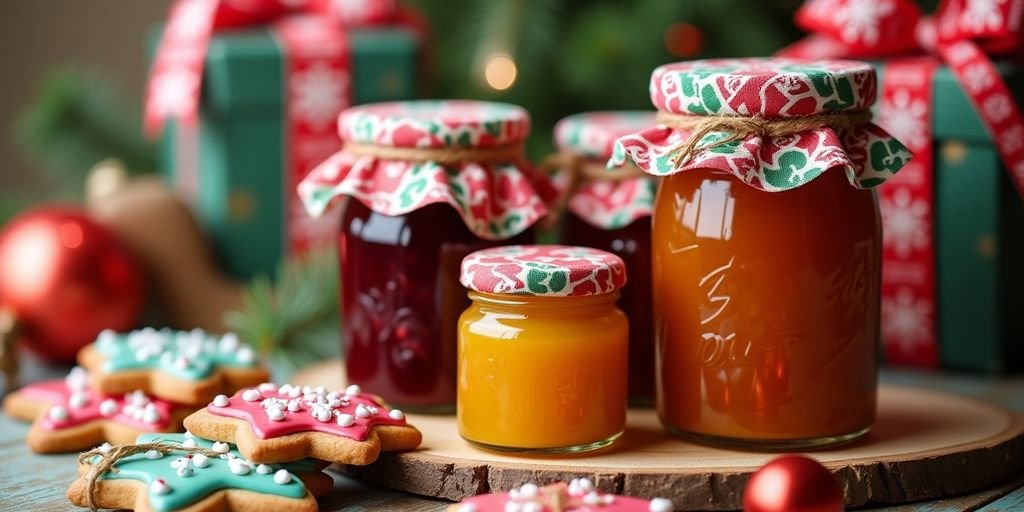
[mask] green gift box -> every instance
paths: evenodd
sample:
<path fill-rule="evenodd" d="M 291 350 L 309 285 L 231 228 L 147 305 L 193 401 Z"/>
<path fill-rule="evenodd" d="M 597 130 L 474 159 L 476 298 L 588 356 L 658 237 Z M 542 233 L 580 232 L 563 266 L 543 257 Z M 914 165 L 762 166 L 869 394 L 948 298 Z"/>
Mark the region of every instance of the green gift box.
<path fill-rule="evenodd" d="M 169 123 L 160 144 L 160 162 L 171 184 L 186 195 L 224 270 L 234 277 L 245 279 L 258 275 L 272 275 L 279 261 L 290 251 L 289 230 L 305 229 L 290 211 L 302 207 L 292 186 L 296 178 L 290 175 L 289 152 L 293 149 L 286 140 L 289 128 L 286 110 L 287 56 L 278 37 L 271 28 L 254 28 L 214 34 L 209 44 L 205 62 L 200 104 L 200 118 L 197 133 L 185 135 L 179 123 Z M 406 26 L 375 26 L 344 29 L 349 48 L 350 84 L 343 84 L 353 104 L 415 98 L 419 90 L 420 34 Z M 326 155 L 340 147 L 340 140 L 334 135 L 329 148 L 320 147 L 315 150 Z M 320 233 L 320 238 L 333 238 L 333 233 Z"/>
<path fill-rule="evenodd" d="M 994 141 L 986 130 L 975 108 L 949 69 L 943 66 L 937 69 L 933 79 L 934 203 L 931 207 L 936 264 L 935 282 L 937 291 L 935 316 L 941 365 L 945 368 L 995 373 L 1024 369 L 1024 321 L 1016 317 L 1024 305 L 1021 289 L 1024 283 L 1024 201 L 1017 192 L 1000 160 Z M 1024 96 L 1024 71 L 1017 65 L 1001 64 L 996 67 L 1019 102 Z"/>

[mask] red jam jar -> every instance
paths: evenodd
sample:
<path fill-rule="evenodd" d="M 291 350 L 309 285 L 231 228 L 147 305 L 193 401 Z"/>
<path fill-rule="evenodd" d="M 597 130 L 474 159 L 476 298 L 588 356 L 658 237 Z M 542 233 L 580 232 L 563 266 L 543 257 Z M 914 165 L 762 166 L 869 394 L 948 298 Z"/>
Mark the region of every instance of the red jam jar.
<path fill-rule="evenodd" d="M 555 142 L 559 152 L 560 172 L 568 182 L 570 192 L 565 205 L 566 211 L 560 237 L 561 242 L 570 245 L 596 248 L 616 254 L 625 262 L 631 282 L 620 290 L 618 306 L 629 317 L 629 363 L 628 386 L 630 402 L 635 405 L 652 405 L 654 396 L 654 344 L 651 296 L 651 214 L 656 191 L 656 180 L 629 162 L 612 169 L 605 167 L 617 138 L 655 124 L 655 113 L 643 111 L 610 111 L 581 113 L 564 118 L 555 126 Z"/>
<path fill-rule="evenodd" d="M 556 195 L 554 188 L 529 165 L 523 155 L 523 143 L 529 131 L 529 117 L 522 108 L 508 104 L 457 100 L 395 102 L 362 105 L 345 110 L 338 119 L 343 149 L 315 169 L 300 186 L 300 194 L 311 214 L 322 214 L 334 198 L 346 197 L 338 239 L 345 358 L 348 381 L 373 390 L 391 404 L 422 413 L 454 411 L 456 388 L 456 344 L 458 316 L 471 304 L 459 282 L 460 263 L 469 252 L 498 245 L 533 242 L 533 224 L 547 214 L 547 202 Z"/>
<path fill-rule="evenodd" d="M 697 441 L 746 449 L 788 450 L 813 448 L 850 441 L 869 431 L 876 411 L 882 238 L 875 187 L 890 178 L 911 158 L 908 150 L 869 120 L 876 92 L 874 68 L 866 64 L 846 61 L 807 62 L 781 59 L 729 59 L 668 64 L 654 70 L 650 88 L 659 123 L 618 140 L 612 164 L 628 157 L 647 173 L 662 177 L 652 219 L 653 286 L 657 355 L 657 410 L 668 431 Z"/>

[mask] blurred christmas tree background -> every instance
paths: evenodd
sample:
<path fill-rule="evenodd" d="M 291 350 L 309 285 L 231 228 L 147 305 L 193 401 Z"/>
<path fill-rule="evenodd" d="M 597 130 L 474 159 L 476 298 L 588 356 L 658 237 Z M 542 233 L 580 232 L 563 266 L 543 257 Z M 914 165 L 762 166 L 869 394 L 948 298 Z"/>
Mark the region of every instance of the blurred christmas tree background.
<path fill-rule="evenodd" d="M 405 0 L 422 11 L 431 26 L 432 53 L 426 91 L 429 96 L 488 99 L 524 105 L 533 115 L 534 131 L 529 148 L 532 155 L 539 158 L 551 149 L 551 128 L 560 117 L 587 109 L 648 109 L 647 83 L 651 69 L 662 63 L 693 58 L 767 55 L 801 35 L 790 22 L 800 0 L 602 0 Z M 139 134 L 141 95 L 126 95 L 121 85 L 105 75 L 104 70 L 79 65 L 52 70 L 36 87 L 35 98 L 21 110 L 14 132 L 16 148 L 40 174 L 29 191 L 17 186 L 0 186 L 0 224 L 24 206 L 46 199 L 73 200 L 81 196 L 86 173 L 98 160 L 118 156 L 135 172 L 155 171 L 154 148 Z M 142 39 L 120 44 L 143 46 Z"/>

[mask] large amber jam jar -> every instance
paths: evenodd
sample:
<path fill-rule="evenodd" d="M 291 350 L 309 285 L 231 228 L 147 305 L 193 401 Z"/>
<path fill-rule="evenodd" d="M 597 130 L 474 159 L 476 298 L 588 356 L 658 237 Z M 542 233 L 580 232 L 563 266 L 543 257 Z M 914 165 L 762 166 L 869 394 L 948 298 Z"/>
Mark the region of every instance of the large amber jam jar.
<path fill-rule="evenodd" d="M 312 171 L 300 186 L 300 194 L 310 212 L 320 215 L 337 196 L 345 198 L 338 241 L 345 359 L 348 381 L 374 391 L 392 404 L 420 412 L 450 412 L 455 408 L 456 334 L 457 319 L 470 303 L 458 279 L 461 259 L 477 249 L 510 243 L 532 243 L 534 223 L 547 214 L 546 201 L 557 195 L 546 179 L 540 177 L 523 158 L 522 145 L 530 127 L 525 110 L 508 104 L 468 101 L 412 101 L 361 105 L 342 112 L 338 122 L 344 146 L 338 153 Z"/>
<path fill-rule="evenodd" d="M 893 175 L 910 158 L 906 149 L 871 122 L 868 111 L 875 97 L 875 73 L 868 65 L 844 61 L 800 62 L 775 59 L 738 59 L 669 64 L 654 70 L 651 97 L 659 112 L 659 124 L 618 140 L 615 158 L 629 157 L 649 173 L 664 177 L 655 203 L 652 240 L 655 326 L 657 334 L 657 411 L 669 431 L 698 441 L 750 449 L 808 449 L 848 441 L 867 433 L 876 415 L 881 233 L 876 195 L 871 189 Z M 735 121 L 757 117 L 751 124 Z"/>
<path fill-rule="evenodd" d="M 493 450 L 540 453 L 566 453 L 592 450 L 608 446 L 623 433 L 626 419 L 628 324 L 625 314 L 617 308 L 618 291 L 627 282 L 624 261 L 611 253 L 590 248 L 546 245 L 501 247 L 474 252 L 463 261 L 461 278 L 473 302 L 459 320 L 458 404 L 457 418 L 460 435 L 475 445 Z"/>
<path fill-rule="evenodd" d="M 655 113 L 650 111 L 603 111 L 576 114 L 560 120 L 555 127 L 555 140 L 559 153 L 560 169 L 570 184 L 560 241 L 568 245 L 598 248 L 612 253 L 624 259 L 629 277 L 629 284 L 620 290 L 619 306 L 629 318 L 630 338 L 629 361 L 629 401 L 636 405 L 652 405 L 654 395 L 654 342 L 651 300 L 651 217 L 657 184 L 656 179 L 644 173 L 630 161 L 609 170 L 605 165 L 611 154 L 615 139 L 655 123 Z"/>

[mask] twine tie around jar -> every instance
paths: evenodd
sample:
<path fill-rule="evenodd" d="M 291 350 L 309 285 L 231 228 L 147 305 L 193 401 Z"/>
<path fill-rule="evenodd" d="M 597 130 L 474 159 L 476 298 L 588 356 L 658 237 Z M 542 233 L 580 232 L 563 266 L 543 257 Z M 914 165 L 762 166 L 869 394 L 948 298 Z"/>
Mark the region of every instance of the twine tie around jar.
<path fill-rule="evenodd" d="M 558 168 L 568 173 L 568 183 L 547 215 L 541 222 L 542 229 L 550 229 L 554 227 L 567 207 L 567 203 L 575 191 L 585 180 L 599 180 L 617 182 L 647 176 L 640 168 L 630 162 L 615 168 L 607 168 L 605 162 L 589 159 L 578 153 L 567 151 L 563 151 L 549 155 L 543 160 L 539 167 L 541 175 L 552 175 Z"/>
<path fill-rule="evenodd" d="M 758 116 L 721 116 L 683 115 L 659 111 L 656 117 L 657 123 L 689 132 L 687 138 L 671 150 L 673 164 L 677 166 L 686 162 L 699 151 L 713 148 L 736 141 L 740 141 L 750 136 L 769 137 L 778 137 L 792 135 L 824 127 L 831 128 L 841 135 L 855 127 L 870 123 L 872 116 L 871 111 L 867 109 L 836 111 L 804 116 L 773 118 L 766 118 Z M 726 136 L 703 145 L 699 144 L 708 134 L 723 131 Z"/>
<path fill-rule="evenodd" d="M 368 156 L 385 159 L 424 162 L 435 162 L 442 165 L 446 165 L 467 162 L 496 163 L 521 161 L 524 157 L 524 147 L 521 143 L 490 147 L 456 147 L 422 148 L 399 147 L 348 141 L 343 145 L 343 152 L 356 156 Z"/>
<path fill-rule="evenodd" d="M 220 457 L 221 453 L 209 449 L 199 448 L 188 448 L 168 442 L 155 442 L 130 445 L 115 445 L 105 452 L 101 447 L 79 454 L 78 461 L 80 465 L 90 465 L 89 471 L 85 476 L 87 487 L 87 504 L 90 510 L 94 511 L 98 510 L 94 498 L 97 483 L 101 475 L 107 472 L 116 472 L 115 463 L 130 456 L 154 450 L 166 455 L 176 452 L 183 452 L 189 454 L 202 454 L 208 457 Z M 93 458 L 98 456 L 102 459 L 94 465 Z"/>

